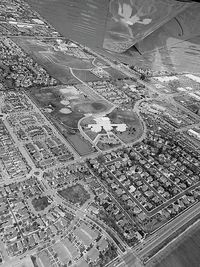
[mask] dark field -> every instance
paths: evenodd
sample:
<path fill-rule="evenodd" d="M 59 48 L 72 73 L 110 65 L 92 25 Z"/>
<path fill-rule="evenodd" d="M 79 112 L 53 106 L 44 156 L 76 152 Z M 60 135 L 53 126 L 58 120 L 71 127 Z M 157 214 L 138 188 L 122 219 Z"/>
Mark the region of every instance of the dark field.
<path fill-rule="evenodd" d="M 83 205 L 90 197 L 90 195 L 84 188 L 81 184 L 76 184 L 76 185 L 69 187 L 57 192 L 63 197 L 63 198 L 72 203 L 75 204 Z"/>
<path fill-rule="evenodd" d="M 107 109 L 104 103 L 99 101 L 100 102 L 87 103 L 87 102 L 80 104 L 78 104 L 73 108 L 77 111 L 85 114 L 86 113 L 90 113 L 94 114 L 106 111 Z"/>
<path fill-rule="evenodd" d="M 170 255 L 169 255 L 159 263 L 154 266 L 157 267 L 199 267 L 200 265 L 200 229 L 198 229 L 198 230 L 192 233 L 191 235 L 184 239 L 178 247 L 174 248 Z"/>
<path fill-rule="evenodd" d="M 85 156 L 95 152 L 97 152 L 97 151 L 91 144 L 88 140 L 84 139 L 84 137 L 78 132 L 75 134 L 69 134 L 69 132 L 64 132 L 63 134 L 66 139 L 76 151 L 80 156 Z"/>
<path fill-rule="evenodd" d="M 36 198 L 32 200 L 32 204 L 36 211 L 41 211 L 45 209 L 50 203 L 49 204 L 48 199 L 45 195 L 45 197 L 42 197 Z"/>

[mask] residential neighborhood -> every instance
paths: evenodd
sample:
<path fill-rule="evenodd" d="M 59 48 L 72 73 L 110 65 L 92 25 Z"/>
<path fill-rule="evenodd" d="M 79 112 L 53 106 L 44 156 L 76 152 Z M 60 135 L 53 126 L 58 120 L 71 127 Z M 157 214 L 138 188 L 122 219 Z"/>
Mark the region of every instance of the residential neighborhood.
<path fill-rule="evenodd" d="M 0 200 L 0 267 L 153 267 L 156 261 L 162 258 L 163 253 L 199 222 L 200 216 L 200 93 L 200 75 L 196 73 L 179 73 L 175 71 L 165 70 L 156 71 L 135 65 L 124 64 L 73 40 L 62 35 L 29 5 L 28 1 L 4 0 L 0 4 Z"/>

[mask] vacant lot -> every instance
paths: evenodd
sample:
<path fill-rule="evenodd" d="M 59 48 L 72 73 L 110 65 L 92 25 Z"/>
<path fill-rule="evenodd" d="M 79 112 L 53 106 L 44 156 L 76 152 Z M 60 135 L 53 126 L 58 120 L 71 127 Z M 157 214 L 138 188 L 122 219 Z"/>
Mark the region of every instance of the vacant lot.
<path fill-rule="evenodd" d="M 200 229 L 198 229 L 198 230 L 192 233 L 191 235 L 184 239 L 178 247 L 174 248 L 172 252 L 168 256 L 155 266 L 156 267 L 199 267 L 200 265 Z"/>
<path fill-rule="evenodd" d="M 90 195 L 84 188 L 81 184 L 76 184 L 76 185 L 69 187 L 57 192 L 63 197 L 63 198 L 72 203 L 75 204 L 83 205 L 90 197 Z"/>
<path fill-rule="evenodd" d="M 41 211 L 45 209 L 50 203 L 48 202 L 48 198 L 45 196 L 41 197 L 35 198 L 32 200 L 32 204 L 35 210 L 37 211 Z"/>

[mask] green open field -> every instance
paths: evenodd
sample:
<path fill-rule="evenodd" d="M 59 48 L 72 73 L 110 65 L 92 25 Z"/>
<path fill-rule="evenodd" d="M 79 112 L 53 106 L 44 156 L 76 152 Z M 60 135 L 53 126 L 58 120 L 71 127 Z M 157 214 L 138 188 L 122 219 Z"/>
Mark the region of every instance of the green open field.
<path fill-rule="evenodd" d="M 128 76 L 126 76 L 121 72 L 111 67 L 107 67 L 109 68 L 105 68 L 105 72 L 106 71 L 113 77 L 111 78 L 115 80 L 116 79 L 123 79 L 127 77 Z"/>
<path fill-rule="evenodd" d="M 95 102 L 86 102 L 80 103 L 75 106 L 74 105 L 74 110 L 77 110 L 75 111 L 80 112 L 86 114 L 86 113 L 95 114 L 103 112 L 105 112 L 107 109 L 105 105 L 105 102 L 103 101 L 99 101 Z"/>
<path fill-rule="evenodd" d="M 90 197 L 90 195 L 81 184 L 76 184 L 76 185 L 69 187 L 66 188 L 59 191 L 58 192 L 63 198 L 72 203 L 75 204 L 83 205 Z"/>
<path fill-rule="evenodd" d="M 75 76 L 79 79 L 83 81 L 94 82 L 94 81 L 103 80 L 92 73 L 88 70 L 79 70 L 73 69 L 73 72 Z"/>
<path fill-rule="evenodd" d="M 95 152 L 97 152 L 97 150 L 91 144 L 88 140 L 84 139 L 84 138 L 79 132 L 75 134 L 70 134 L 66 132 L 63 133 L 63 134 L 66 139 L 76 151 L 80 156 L 85 156 Z"/>
<path fill-rule="evenodd" d="M 35 210 L 37 211 L 41 211 L 45 209 L 50 203 L 48 202 L 48 198 L 45 196 L 43 197 L 34 198 L 32 201 L 32 204 Z"/>
<path fill-rule="evenodd" d="M 92 61 L 92 59 L 88 60 L 89 59 L 80 59 L 67 54 L 60 51 L 53 52 L 45 51 L 45 53 L 41 51 L 41 55 L 49 59 L 53 63 L 59 65 L 57 66 L 62 66 L 66 68 L 81 69 L 89 69 L 93 68 Z"/>
<path fill-rule="evenodd" d="M 105 66 L 109 67 L 108 63 L 103 60 L 100 58 L 96 58 L 94 62 L 94 65 L 98 66 L 102 65 L 100 66 Z"/>
<path fill-rule="evenodd" d="M 159 263 L 154 266 L 157 267 L 199 267 L 200 265 L 200 229 L 198 229 L 190 235 L 188 237 L 184 238 L 182 242 L 175 248 L 172 251 L 168 256 Z"/>

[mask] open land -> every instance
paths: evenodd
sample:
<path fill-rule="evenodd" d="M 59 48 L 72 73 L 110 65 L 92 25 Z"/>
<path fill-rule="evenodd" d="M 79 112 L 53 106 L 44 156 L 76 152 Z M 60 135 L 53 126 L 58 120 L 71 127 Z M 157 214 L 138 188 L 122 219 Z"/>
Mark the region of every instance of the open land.
<path fill-rule="evenodd" d="M 173 249 L 170 253 L 170 254 L 165 257 L 162 261 L 154 266 L 156 267 L 188 267 L 192 266 L 197 267 L 199 266 L 200 258 L 199 252 L 200 232 L 199 226 L 197 226 L 198 228 L 194 230 L 185 237 L 183 239 L 176 247 L 173 247 Z"/>
<path fill-rule="evenodd" d="M 48 198 L 46 197 L 38 197 L 40 198 L 35 198 L 32 200 L 32 204 L 34 207 L 36 211 L 40 211 L 45 209 L 50 203 L 48 202 Z"/>
<path fill-rule="evenodd" d="M 83 205 L 90 197 L 90 195 L 89 195 L 81 184 L 76 184 L 76 185 L 69 187 L 57 192 L 62 196 L 62 197 L 68 201 L 73 202 L 71 203 L 76 204 Z"/>
<path fill-rule="evenodd" d="M 85 55 L 77 55 L 68 51 L 59 48 L 55 50 L 56 40 L 50 39 L 38 39 L 36 40 L 32 38 L 14 38 L 13 40 L 19 45 L 37 61 L 41 65 L 54 77 L 60 81 L 65 84 L 73 84 L 78 83 L 76 76 L 83 81 L 87 82 L 101 80 L 101 77 L 97 76 L 89 71 L 95 68 L 98 68 L 99 64 L 97 63 L 103 63 L 103 61 L 89 54 L 85 51 L 81 50 Z M 112 68 L 110 66 L 102 65 L 102 66 L 114 79 L 119 78 L 125 78 L 124 74 L 119 71 Z M 72 69 L 75 76 L 71 74 Z M 65 39 L 65 43 L 69 41 Z"/>

